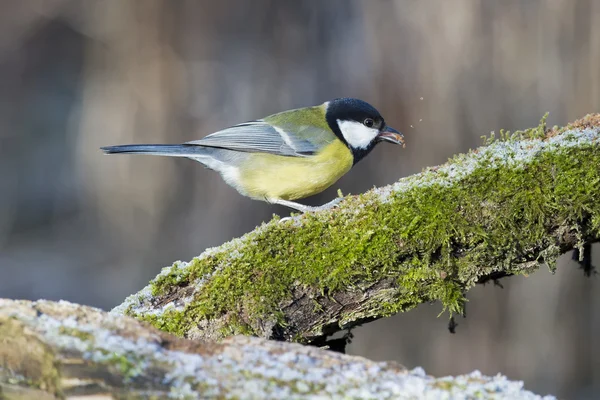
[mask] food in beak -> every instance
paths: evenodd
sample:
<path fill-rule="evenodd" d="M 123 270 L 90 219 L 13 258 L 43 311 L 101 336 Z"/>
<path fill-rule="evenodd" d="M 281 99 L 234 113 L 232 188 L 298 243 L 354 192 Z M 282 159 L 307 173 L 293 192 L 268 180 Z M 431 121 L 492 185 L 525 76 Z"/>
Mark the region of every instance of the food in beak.
<path fill-rule="evenodd" d="M 396 130 L 390 127 L 386 126 L 377 136 L 378 141 L 385 141 L 401 145 L 404 149 L 405 145 L 404 136 Z"/>

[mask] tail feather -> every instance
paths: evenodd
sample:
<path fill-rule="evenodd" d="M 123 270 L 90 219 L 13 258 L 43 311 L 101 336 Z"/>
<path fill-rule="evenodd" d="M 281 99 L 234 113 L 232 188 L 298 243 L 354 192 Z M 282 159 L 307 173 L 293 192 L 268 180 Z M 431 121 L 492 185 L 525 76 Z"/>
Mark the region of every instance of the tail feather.
<path fill-rule="evenodd" d="M 136 144 L 134 145 L 122 145 L 101 147 L 105 154 L 140 154 L 165 156 L 186 157 L 203 154 L 206 150 L 201 146 L 185 144 Z"/>

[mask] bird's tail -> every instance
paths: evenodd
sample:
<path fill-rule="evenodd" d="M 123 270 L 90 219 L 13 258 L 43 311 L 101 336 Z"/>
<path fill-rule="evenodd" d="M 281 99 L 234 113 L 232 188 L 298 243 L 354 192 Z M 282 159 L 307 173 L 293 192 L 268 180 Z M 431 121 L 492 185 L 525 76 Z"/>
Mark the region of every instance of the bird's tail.
<path fill-rule="evenodd" d="M 185 144 L 136 144 L 134 145 L 122 145 L 101 147 L 105 154 L 140 154 L 166 156 L 183 157 L 192 157 L 205 154 L 206 150 L 204 147 L 195 145 Z"/>

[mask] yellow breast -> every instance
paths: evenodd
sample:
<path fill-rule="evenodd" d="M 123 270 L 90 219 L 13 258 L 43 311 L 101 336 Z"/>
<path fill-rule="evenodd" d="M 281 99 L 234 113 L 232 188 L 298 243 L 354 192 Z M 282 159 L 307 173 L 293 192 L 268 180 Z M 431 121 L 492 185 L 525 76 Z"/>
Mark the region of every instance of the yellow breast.
<path fill-rule="evenodd" d="M 306 157 L 289 157 L 260 153 L 252 154 L 240 167 L 239 185 L 246 195 L 256 199 L 275 199 L 294 200 L 304 198 L 321 192 L 329 187 L 350 170 L 353 164 L 353 157 L 351 152 L 340 140 L 335 140 L 324 149 L 315 155 Z"/>

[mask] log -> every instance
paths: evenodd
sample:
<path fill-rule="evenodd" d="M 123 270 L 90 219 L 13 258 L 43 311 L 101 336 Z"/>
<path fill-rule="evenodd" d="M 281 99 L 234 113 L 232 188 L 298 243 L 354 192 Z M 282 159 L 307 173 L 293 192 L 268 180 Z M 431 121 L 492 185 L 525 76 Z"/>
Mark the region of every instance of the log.
<path fill-rule="evenodd" d="M 488 377 L 476 372 L 456 377 L 435 378 L 428 375 L 420 368 L 409 370 L 395 363 L 371 361 L 313 347 L 252 337 L 237 336 L 225 339 L 221 343 L 186 340 L 158 330 L 133 318 L 107 313 L 97 309 L 65 302 L 38 301 L 34 302 L 0 299 L 0 398 L 8 400 L 33 399 L 41 400 L 60 399 L 78 400 L 139 399 L 193 399 L 208 398 L 231 399 L 317 399 L 342 398 L 365 399 L 442 398 L 485 398 L 538 399 L 542 398 L 523 389 L 523 383 L 510 381 L 503 376 Z"/>

